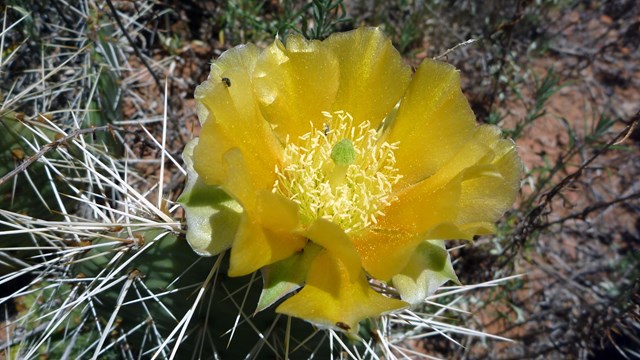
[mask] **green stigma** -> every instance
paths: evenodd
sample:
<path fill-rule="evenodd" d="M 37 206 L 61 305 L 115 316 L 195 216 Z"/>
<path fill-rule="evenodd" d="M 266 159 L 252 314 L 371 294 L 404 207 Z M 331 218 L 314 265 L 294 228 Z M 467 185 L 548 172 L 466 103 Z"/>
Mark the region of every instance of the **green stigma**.
<path fill-rule="evenodd" d="M 337 111 L 332 113 L 322 112 L 324 123 L 323 128 L 316 128 L 311 122 L 311 129 L 293 142 L 286 142 L 281 163 L 275 166 L 276 179 L 273 186 L 274 193 L 278 193 L 298 204 L 303 225 L 308 226 L 319 218 L 324 218 L 340 226 L 347 233 L 355 234 L 377 223 L 377 219 L 384 215 L 384 209 L 396 200 L 392 190 L 402 176 L 395 167 L 394 151 L 398 149 L 398 143 L 389 143 L 380 139 L 382 135 L 367 121 L 360 122 L 355 125 L 352 117 L 347 111 Z"/>
<path fill-rule="evenodd" d="M 353 144 L 351 140 L 344 138 L 335 144 L 332 149 L 330 157 L 336 165 L 341 166 L 347 166 L 353 164 L 356 158 L 356 152 Z"/>

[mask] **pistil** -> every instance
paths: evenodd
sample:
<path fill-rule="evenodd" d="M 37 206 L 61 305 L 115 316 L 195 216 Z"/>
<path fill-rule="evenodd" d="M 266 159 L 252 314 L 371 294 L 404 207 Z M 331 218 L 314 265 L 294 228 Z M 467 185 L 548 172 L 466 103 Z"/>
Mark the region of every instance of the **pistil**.
<path fill-rule="evenodd" d="M 344 184 L 349 166 L 353 164 L 356 158 L 356 152 L 351 140 L 344 138 L 334 145 L 331 152 L 331 158 L 334 164 L 334 168 L 331 173 L 329 179 L 330 186 L 335 189 L 336 187 Z"/>

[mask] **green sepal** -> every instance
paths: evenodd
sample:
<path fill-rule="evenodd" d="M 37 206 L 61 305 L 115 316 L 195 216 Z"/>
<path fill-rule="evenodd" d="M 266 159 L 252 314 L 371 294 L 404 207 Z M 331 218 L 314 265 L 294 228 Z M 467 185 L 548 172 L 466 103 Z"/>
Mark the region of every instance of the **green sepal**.
<path fill-rule="evenodd" d="M 256 313 L 262 311 L 293 291 L 301 287 L 305 280 L 310 266 L 313 260 L 323 248 L 312 242 L 309 242 L 301 252 L 295 254 L 285 259 L 267 266 L 262 269 L 263 281 L 264 286 L 256 309 Z"/>
<path fill-rule="evenodd" d="M 184 191 L 178 199 L 185 211 L 187 226 L 187 232 L 186 237 L 193 250 L 198 254 L 204 256 L 216 255 L 230 248 L 236 233 L 242 213 L 242 207 L 218 186 L 208 185 L 201 181 L 193 167 L 193 150 L 198 142 L 197 137 L 186 145 L 183 154 L 187 172 L 187 179 Z"/>
<path fill-rule="evenodd" d="M 412 256 L 408 264 L 400 274 L 396 275 L 392 278 L 392 282 L 403 300 L 414 305 L 421 303 L 441 286 L 445 283 L 450 280 L 457 284 L 460 284 L 452 265 L 450 256 L 446 248 L 443 240 L 428 240 L 420 244 Z"/>

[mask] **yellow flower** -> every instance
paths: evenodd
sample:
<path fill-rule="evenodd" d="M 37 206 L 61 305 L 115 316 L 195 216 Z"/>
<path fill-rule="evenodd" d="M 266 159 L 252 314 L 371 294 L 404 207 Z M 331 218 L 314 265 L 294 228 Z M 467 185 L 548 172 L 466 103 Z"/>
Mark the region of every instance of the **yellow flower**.
<path fill-rule="evenodd" d="M 420 302 L 447 280 L 457 281 L 442 239 L 467 239 L 494 231 L 494 223 L 511 205 L 518 187 L 520 164 L 512 141 L 501 139 L 499 128 L 478 124 L 460 88 L 459 74 L 451 65 L 426 59 L 414 74 L 379 28 L 363 28 L 350 32 L 335 34 L 323 41 L 308 41 L 297 35 L 290 35 L 284 44 L 277 40 L 263 51 L 251 44 L 230 49 L 212 64 L 210 78 L 197 88 L 198 115 L 203 126 L 200 137 L 186 147 L 185 156 L 190 178 L 181 200 L 187 212 L 188 240 L 196 252 L 211 256 L 230 248 L 230 276 L 243 276 L 262 268 L 265 285 L 259 311 L 302 286 L 300 291 L 280 304 L 276 310 L 320 325 L 355 332 L 360 320 Z M 385 296 L 371 287 L 393 284 L 404 301 Z"/>

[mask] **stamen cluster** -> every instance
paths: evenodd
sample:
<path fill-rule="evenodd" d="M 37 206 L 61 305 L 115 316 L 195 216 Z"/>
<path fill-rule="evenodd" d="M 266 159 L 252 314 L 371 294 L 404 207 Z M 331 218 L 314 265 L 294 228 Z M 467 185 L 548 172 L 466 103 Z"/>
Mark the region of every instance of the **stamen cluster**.
<path fill-rule="evenodd" d="M 325 121 L 322 129 L 315 128 L 311 123 L 311 131 L 299 137 L 298 141 L 291 141 L 287 137 L 282 166 L 276 165 L 275 171 L 278 177 L 273 187 L 273 192 L 281 194 L 297 203 L 304 223 L 309 224 L 317 218 L 324 218 L 338 224 L 348 233 L 355 233 L 378 222 L 377 218 L 384 215 L 384 209 L 396 199 L 391 195 L 393 186 L 402 178 L 395 166 L 394 152 L 398 147 L 398 142 L 390 144 L 380 140 L 380 131 L 372 129 L 370 121 L 365 121 L 355 126 L 353 118 L 347 111 L 337 111 L 333 113 L 322 112 Z M 345 165 L 337 164 L 331 157 L 334 147 L 346 139 L 351 142 L 356 155 L 352 163 Z"/>

